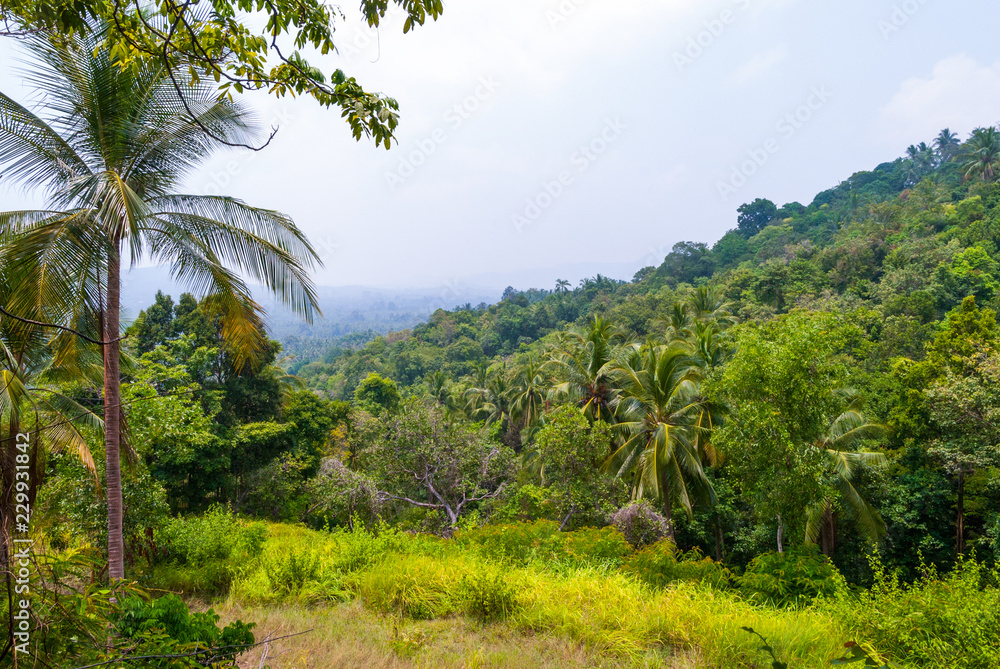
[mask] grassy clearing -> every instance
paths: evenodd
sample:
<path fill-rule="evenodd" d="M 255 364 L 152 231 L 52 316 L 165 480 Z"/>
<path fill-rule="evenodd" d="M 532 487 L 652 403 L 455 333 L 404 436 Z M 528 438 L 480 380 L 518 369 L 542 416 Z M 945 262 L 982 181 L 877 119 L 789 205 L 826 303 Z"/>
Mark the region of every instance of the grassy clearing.
<path fill-rule="evenodd" d="M 759 642 L 740 628 L 750 626 L 766 636 L 778 655 L 794 668 L 826 667 L 847 638 L 832 616 L 811 609 L 793 610 L 754 606 L 730 591 L 716 590 L 703 583 L 683 582 L 655 589 L 620 569 L 621 557 L 595 559 L 582 549 L 555 556 L 546 552 L 512 560 L 492 555 L 488 549 L 432 537 L 407 535 L 386 529 L 380 533 L 315 532 L 298 526 L 268 525 L 268 537 L 257 555 L 233 566 L 228 598 L 222 608 L 224 617 L 257 621 L 259 635 L 279 635 L 311 629 L 310 634 L 280 642 L 280 659 L 268 659 L 270 666 L 391 667 L 535 667 L 764 667 Z"/>
<path fill-rule="evenodd" d="M 311 630 L 308 634 L 282 640 L 268 649 L 266 664 L 273 669 L 335 668 L 342 669 L 408 669 L 412 668 L 497 669 L 523 669 L 527 667 L 543 669 L 624 669 L 628 667 L 663 667 L 671 669 L 692 669 L 705 666 L 696 653 L 688 652 L 673 655 L 665 651 L 650 651 L 637 660 L 600 654 L 568 639 L 546 634 L 523 632 L 503 623 L 484 625 L 462 616 L 426 621 L 415 621 L 374 613 L 358 601 L 346 604 L 314 606 L 293 605 L 279 608 L 272 606 L 242 606 L 233 602 L 214 606 L 225 622 L 237 619 L 258 621 L 257 637 L 276 636 Z M 240 659 L 240 667 L 256 669 L 260 665 L 263 649 L 259 648 Z"/>

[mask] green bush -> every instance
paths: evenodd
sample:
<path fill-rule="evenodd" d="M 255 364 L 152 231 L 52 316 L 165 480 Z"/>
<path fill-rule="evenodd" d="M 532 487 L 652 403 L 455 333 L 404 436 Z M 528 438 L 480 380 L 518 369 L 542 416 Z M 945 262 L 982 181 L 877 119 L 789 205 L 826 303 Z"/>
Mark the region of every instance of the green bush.
<path fill-rule="evenodd" d="M 456 532 L 453 540 L 461 546 L 477 546 L 485 557 L 495 560 L 526 564 L 534 560 L 570 560 L 583 563 L 598 562 L 618 562 L 632 550 L 621 533 L 610 527 L 598 529 L 586 528 L 571 532 L 560 532 L 558 524 L 548 520 L 539 520 L 534 522 L 487 526 Z"/>
<path fill-rule="evenodd" d="M 235 557 L 251 558 L 259 555 L 266 537 L 266 529 L 262 523 L 245 523 L 233 516 L 224 506 L 212 506 L 203 516 L 172 519 L 166 522 L 157 539 L 165 559 L 175 561 L 181 564 L 193 564 L 200 565 L 211 560 L 228 560 Z"/>
<path fill-rule="evenodd" d="M 961 669 L 986 669 L 1000 666 L 1000 570 L 988 568 L 974 559 L 962 559 L 952 572 L 942 577 L 931 567 L 925 567 L 923 577 L 911 585 L 902 584 L 896 574 L 888 574 L 877 558 L 871 557 L 875 581 L 873 588 L 855 593 L 842 586 L 835 597 L 825 602 L 826 607 L 855 637 L 869 642 L 882 654 L 897 662 L 916 667 L 945 667 Z"/>
<path fill-rule="evenodd" d="M 790 549 L 782 553 L 767 553 L 754 558 L 738 581 L 741 593 L 750 600 L 779 607 L 808 604 L 820 596 L 833 596 L 842 578 L 836 568 L 815 546 L 804 546 Z"/>
<path fill-rule="evenodd" d="M 565 551 L 569 557 L 584 563 L 601 562 L 620 564 L 623 558 L 632 552 L 632 548 L 622 533 L 613 527 L 597 528 L 584 528 L 571 532 L 560 533 Z"/>
<path fill-rule="evenodd" d="M 177 596 L 169 594 L 156 600 L 136 596 L 124 598 L 110 618 L 114 632 L 120 639 L 130 641 L 130 655 L 180 655 L 201 651 L 200 655 L 183 658 L 166 658 L 158 660 L 143 660 L 143 667 L 201 667 L 210 662 L 210 666 L 236 666 L 236 657 L 256 641 L 251 629 L 256 625 L 237 621 L 221 629 L 217 625 L 219 618 L 211 609 L 203 613 L 191 613 L 185 603 Z"/>
<path fill-rule="evenodd" d="M 215 506 L 199 517 L 175 518 L 167 521 L 155 539 L 161 553 L 152 574 L 153 583 L 163 588 L 188 592 L 219 592 L 227 588 L 237 567 L 260 555 L 267 533 L 262 523 L 246 523 L 232 516 L 225 507 Z"/>
<path fill-rule="evenodd" d="M 389 556 L 381 562 L 351 576 L 350 583 L 369 608 L 383 613 L 400 615 L 422 620 L 438 618 L 455 612 L 461 600 L 460 588 L 464 576 L 471 571 L 465 564 L 450 560 L 418 555 Z"/>
<path fill-rule="evenodd" d="M 479 568 L 463 577 L 459 591 L 466 613 L 483 622 L 487 622 L 508 619 L 520 606 L 517 590 L 503 571 L 495 567 Z"/>
<path fill-rule="evenodd" d="M 669 524 L 665 517 L 660 514 L 645 500 L 640 500 L 624 507 L 612 515 L 612 523 L 625 537 L 630 544 L 637 549 L 652 545 L 664 539 L 667 535 Z"/>
<path fill-rule="evenodd" d="M 653 587 L 662 588 L 676 581 L 684 581 L 702 583 L 715 588 L 727 588 L 731 583 L 733 576 L 729 570 L 721 564 L 703 556 L 697 548 L 687 553 L 677 550 L 676 546 L 667 539 L 654 544 L 640 551 L 627 560 L 622 570 L 633 575 L 643 582 Z"/>

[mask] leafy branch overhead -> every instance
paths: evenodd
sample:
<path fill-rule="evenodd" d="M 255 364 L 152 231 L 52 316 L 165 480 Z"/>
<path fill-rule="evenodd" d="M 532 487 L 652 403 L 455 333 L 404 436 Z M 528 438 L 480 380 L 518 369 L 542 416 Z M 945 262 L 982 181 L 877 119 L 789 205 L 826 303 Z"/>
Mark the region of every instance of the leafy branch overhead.
<path fill-rule="evenodd" d="M 392 97 L 366 91 L 358 81 L 338 68 L 327 74 L 306 60 L 300 51 L 309 49 L 323 55 L 337 52 L 334 36 L 337 22 L 346 19 L 340 10 L 317 0 L 0 0 L 0 36 L 24 36 L 39 32 L 67 35 L 102 30 L 102 45 L 122 69 L 135 68 L 152 59 L 164 63 L 179 94 L 187 86 L 214 81 L 220 96 L 232 96 L 232 92 L 266 91 L 278 97 L 308 95 L 325 107 L 339 107 L 356 140 L 366 136 L 388 149 L 399 120 L 399 104 Z M 405 13 L 404 33 L 442 15 L 442 0 L 364 0 L 359 7 L 368 25 L 376 29 L 392 10 Z M 212 129 L 202 126 L 202 131 L 213 136 Z M 251 148 L 264 148 L 241 143 L 234 144 Z M 197 120 L 197 114 L 188 109 L 189 115 Z M 263 30 L 251 27 L 264 23 Z"/>

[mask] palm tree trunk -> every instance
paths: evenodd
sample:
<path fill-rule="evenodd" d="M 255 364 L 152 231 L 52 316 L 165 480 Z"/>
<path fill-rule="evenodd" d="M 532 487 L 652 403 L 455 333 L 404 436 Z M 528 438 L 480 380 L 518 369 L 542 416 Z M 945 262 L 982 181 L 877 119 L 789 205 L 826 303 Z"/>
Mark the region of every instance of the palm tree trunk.
<path fill-rule="evenodd" d="M 108 507 L 108 548 L 109 576 L 112 581 L 124 578 L 123 512 L 120 460 L 120 437 L 121 417 L 119 348 L 120 288 L 120 263 L 119 242 L 115 239 L 108 260 L 107 300 L 104 333 L 104 393 L 104 412 L 106 459 L 106 491 Z"/>
<path fill-rule="evenodd" d="M 783 553 L 783 525 L 780 514 L 777 517 L 778 524 L 777 527 L 777 551 L 779 554 Z"/>

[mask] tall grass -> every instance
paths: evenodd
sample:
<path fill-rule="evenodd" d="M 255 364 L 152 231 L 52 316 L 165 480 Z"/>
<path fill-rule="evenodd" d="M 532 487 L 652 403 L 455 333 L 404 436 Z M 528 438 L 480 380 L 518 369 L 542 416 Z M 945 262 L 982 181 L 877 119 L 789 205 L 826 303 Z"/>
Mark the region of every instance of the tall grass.
<path fill-rule="evenodd" d="M 435 620 L 464 613 L 481 620 L 505 620 L 509 627 L 527 633 L 544 633 L 576 642 L 593 652 L 640 665 L 652 649 L 690 650 L 713 667 L 755 666 L 760 659 L 757 642 L 740 629 L 748 625 L 769 637 L 777 652 L 794 667 L 826 666 L 846 636 L 830 615 L 808 610 L 786 611 L 756 607 L 731 594 L 689 583 L 657 589 L 622 571 L 613 568 L 598 554 L 590 567 L 577 558 L 550 562 L 533 555 L 528 559 L 492 561 L 480 548 L 426 537 L 400 534 L 389 528 L 368 532 L 315 532 L 298 527 L 270 525 L 270 535 L 259 557 L 248 562 L 232 581 L 231 598 L 234 603 L 263 604 L 358 600 L 371 611 L 409 620 Z"/>

